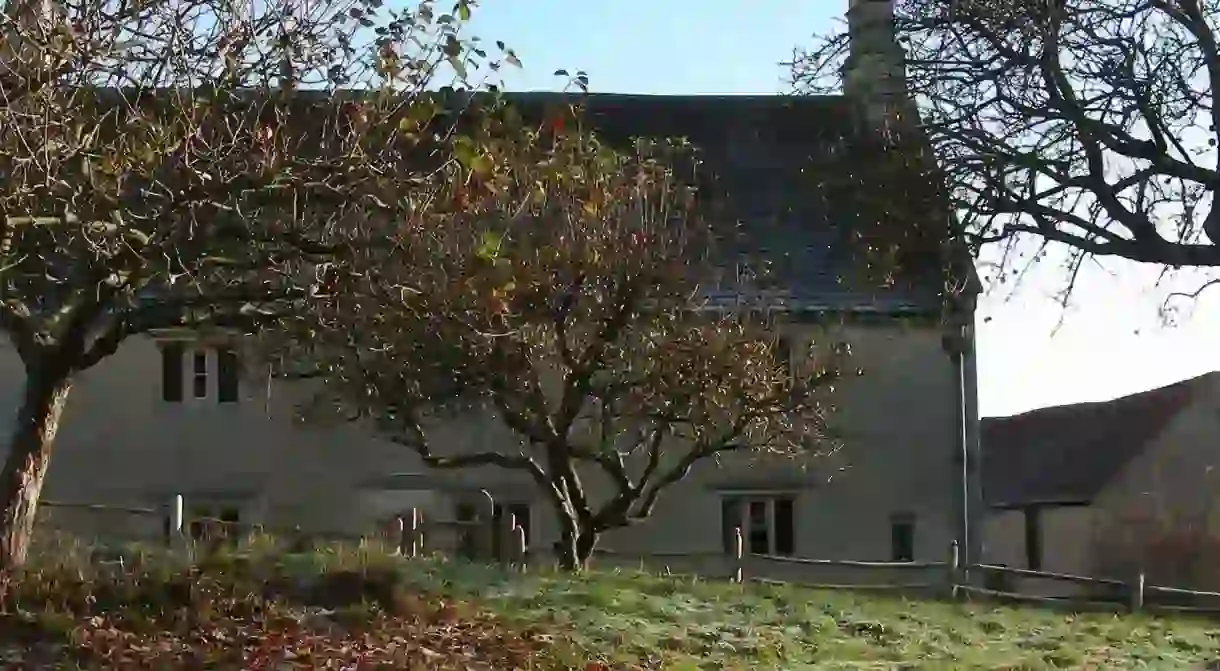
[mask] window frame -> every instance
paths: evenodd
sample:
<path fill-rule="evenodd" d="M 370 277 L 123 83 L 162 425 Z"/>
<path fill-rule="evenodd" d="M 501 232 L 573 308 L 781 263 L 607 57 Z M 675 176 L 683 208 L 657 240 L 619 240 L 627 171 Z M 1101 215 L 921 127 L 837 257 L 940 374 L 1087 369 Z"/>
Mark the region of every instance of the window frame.
<path fill-rule="evenodd" d="M 241 400 L 241 384 L 240 380 L 241 360 L 240 349 L 233 344 L 180 337 L 159 339 L 158 345 L 161 361 L 161 399 L 163 403 L 184 404 L 235 404 Z"/>
<path fill-rule="evenodd" d="M 797 503 L 799 496 L 796 492 L 729 492 L 721 493 L 721 521 L 724 549 L 727 554 L 733 553 L 733 528 L 741 527 L 743 539 L 743 555 L 795 556 L 797 543 Z M 767 552 L 754 552 L 751 543 L 751 508 L 756 504 L 764 505 L 764 529 L 766 533 Z M 777 511 L 781 501 L 786 501 L 789 509 L 789 516 L 786 532 L 780 528 Z M 781 536 L 787 536 L 787 543 L 781 543 Z M 736 516 L 735 525 L 730 518 Z"/>

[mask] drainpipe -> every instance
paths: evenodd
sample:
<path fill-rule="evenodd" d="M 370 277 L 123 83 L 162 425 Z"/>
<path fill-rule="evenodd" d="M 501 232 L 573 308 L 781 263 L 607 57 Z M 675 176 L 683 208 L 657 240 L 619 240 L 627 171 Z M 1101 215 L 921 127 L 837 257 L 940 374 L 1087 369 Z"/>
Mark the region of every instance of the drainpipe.
<path fill-rule="evenodd" d="M 973 475 L 977 465 L 971 448 L 972 424 L 970 415 L 972 411 L 969 357 L 973 342 L 973 330 L 961 312 L 953 311 L 941 343 L 950 358 L 953 371 L 953 445 L 952 468 L 954 524 L 956 528 L 956 538 L 961 552 L 960 560 L 963 566 L 979 561 L 977 555 L 980 539 L 975 537 L 974 519 L 979 512 L 973 504 L 977 496 Z"/>

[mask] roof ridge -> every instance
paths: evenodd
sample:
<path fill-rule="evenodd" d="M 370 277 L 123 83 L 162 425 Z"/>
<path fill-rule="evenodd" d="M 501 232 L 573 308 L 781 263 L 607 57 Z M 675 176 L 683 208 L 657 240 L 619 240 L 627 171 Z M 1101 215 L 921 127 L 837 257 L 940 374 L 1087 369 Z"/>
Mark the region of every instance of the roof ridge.
<path fill-rule="evenodd" d="M 1048 414 L 1054 411 L 1072 409 L 1095 408 L 1127 401 L 1155 396 L 1160 393 L 1200 384 L 1204 379 L 1220 378 L 1220 370 L 1215 370 L 1171 383 L 1145 390 L 1103 400 L 1073 402 L 1041 407 L 1007 415 L 1001 415 L 982 417 L 981 420 L 997 422 L 1040 414 Z"/>

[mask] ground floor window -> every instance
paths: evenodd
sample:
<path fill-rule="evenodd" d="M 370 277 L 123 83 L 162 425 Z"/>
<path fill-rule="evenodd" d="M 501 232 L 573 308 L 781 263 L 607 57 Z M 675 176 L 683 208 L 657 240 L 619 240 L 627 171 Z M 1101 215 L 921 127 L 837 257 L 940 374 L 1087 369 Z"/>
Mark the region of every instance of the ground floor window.
<path fill-rule="evenodd" d="M 457 555 L 471 561 L 477 557 L 477 528 L 475 524 L 478 516 L 476 505 L 462 501 L 455 506 L 455 521 L 459 523 L 457 537 Z"/>
<path fill-rule="evenodd" d="M 909 562 L 914 561 L 915 517 L 912 513 L 898 513 L 891 516 L 891 561 L 900 562 Z"/>
<path fill-rule="evenodd" d="M 725 551 L 731 553 L 733 549 L 734 529 L 741 528 L 745 553 L 754 554 L 789 556 L 795 553 L 795 534 L 794 495 L 752 495 L 727 495 L 723 497 L 721 512 Z"/>
<path fill-rule="evenodd" d="M 195 504 L 190 506 L 187 515 L 187 530 L 191 538 L 197 541 L 202 540 L 230 539 L 235 540 L 241 536 L 241 514 L 240 507 L 235 505 L 215 504 Z"/>
<path fill-rule="evenodd" d="M 501 522 L 505 514 L 511 514 L 517 523 L 524 531 L 527 550 L 531 545 L 533 541 L 531 534 L 532 528 L 530 507 L 528 503 L 521 503 L 495 504 L 495 515 L 494 550 L 497 556 L 501 556 L 502 548 L 505 541 L 514 545 L 517 541 L 515 536 L 506 540 L 503 537 L 505 530 Z"/>

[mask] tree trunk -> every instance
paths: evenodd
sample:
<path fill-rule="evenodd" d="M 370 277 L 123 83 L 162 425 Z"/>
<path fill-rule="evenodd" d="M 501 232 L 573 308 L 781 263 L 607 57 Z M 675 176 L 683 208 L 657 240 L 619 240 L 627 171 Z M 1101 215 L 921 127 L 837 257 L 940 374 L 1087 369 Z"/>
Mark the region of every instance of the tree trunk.
<path fill-rule="evenodd" d="M 579 521 L 562 509 L 559 513 L 561 528 L 561 538 L 556 544 L 556 553 L 560 569 L 565 571 L 580 572 L 587 568 L 598 539 L 598 534 L 592 531 L 580 529 Z"/>
<path fill-rule="evenodd" d="M 28 366 L 23 399 L 11 437 L 9 451 L 0 477 L 0 575 L 21 566 L 25 561 L 34 525 L 38 501 L 48 467 L 50 455 L 62 412 L 69 394 L 71 381 L 67 374 L 54 373 Z"/>

